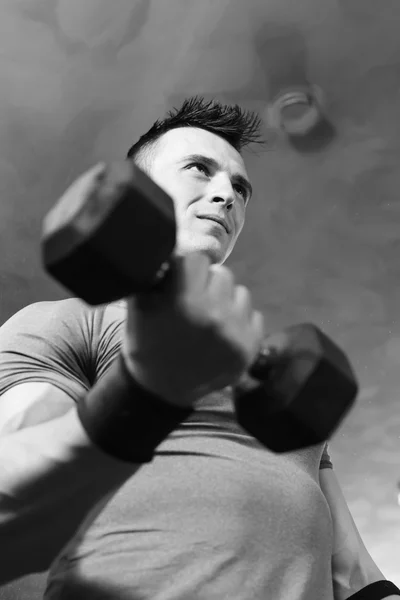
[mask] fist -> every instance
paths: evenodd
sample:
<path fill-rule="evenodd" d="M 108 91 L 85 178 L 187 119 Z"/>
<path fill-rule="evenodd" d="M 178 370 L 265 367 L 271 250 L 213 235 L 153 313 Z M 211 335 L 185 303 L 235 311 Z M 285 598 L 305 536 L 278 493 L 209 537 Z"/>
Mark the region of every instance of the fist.
<path fill-rule="evenodd" d="M 122 346 L 122 350 L 128 369 L 139 384 L 175 405 L 188 407 L 207 394 L 236 383 L 255 360 L 264 337 L 264 320 L 262 314 L 253 308 L 249 290 L 241 285 L 236 285 L 232 271 L 224 266 L 212 265 L 206 255 L 199 253 L 192 253 L 186 256 L 172 258 L 170 270 L 160 288 L 152 293 L 128 298 L 128 313 Z"/>

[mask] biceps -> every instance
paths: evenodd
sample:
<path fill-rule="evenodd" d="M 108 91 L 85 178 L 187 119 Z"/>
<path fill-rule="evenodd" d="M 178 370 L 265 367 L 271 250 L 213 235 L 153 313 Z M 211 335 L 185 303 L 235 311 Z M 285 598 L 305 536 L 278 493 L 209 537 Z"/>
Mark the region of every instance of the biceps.
<path fill-rule="evenodd" d="M 25 428 L 34 426 L 59 417 L 67 413 L 75 404 L 72 398 L 67 394 L 52 384 L 41 382 L 27 382 L 15 386 L 3 394 L 0 398 L 0 436 L 9 434 Z"/>

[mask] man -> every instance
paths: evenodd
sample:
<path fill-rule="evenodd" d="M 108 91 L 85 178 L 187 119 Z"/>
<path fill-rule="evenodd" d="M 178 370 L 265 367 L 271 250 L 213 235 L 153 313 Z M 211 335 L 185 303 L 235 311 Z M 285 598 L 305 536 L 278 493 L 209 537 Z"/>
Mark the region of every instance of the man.
<path fill-rule="evenodd" d="M 36 303 L 15 314 L 0 330 L 0 465 L 0 530 L 3 582 L 30 572 L 50 570 L 45 600 L 79 599 L 162 600 L 205 599 L 344 600 L 383 576 L 366 553 L 360 561 L 362 542 L 351 544 L 340 537 L 348 514 L 336 501 L 335 488 L 326 486 L 327 497 L 320 488 L 319 469 L 332 466 L 324 444 L 278 456 L 270 452 L 236 423 L 231 400 L 231 387 L 256 356 L 264 335 L 263 316 L 252 308 L 249 290 L 235 283 L 232 273 L 222 265 L 231 252 L 242 229 L 252 190 L 240 151 L 247 144 L 258 141 L 259 118 L 238 108 L 194 98 L 151 128 L 127 154 L 173 197 L 178 227 L 178 239 L 171 277 L 160 295 L 93 308 L 76 299 Z M 88 193 L 104 171 L 100 165 L 80 179 L 66 194 Z"/>

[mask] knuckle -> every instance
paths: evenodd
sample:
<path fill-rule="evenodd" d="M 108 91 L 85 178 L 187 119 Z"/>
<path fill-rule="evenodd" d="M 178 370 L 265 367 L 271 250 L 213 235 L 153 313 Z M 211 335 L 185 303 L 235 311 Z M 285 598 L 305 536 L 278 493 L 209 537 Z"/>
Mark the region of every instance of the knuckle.
<path fill-rule="evenodd" d="M 237 285 L 236 288 L 236 292 L 239 301 L 242 306 L 247 306 L 248 308 L 251 304 L 251 296 L 250 292 L 248 288 L 242 285 Z"/>
<path fill-rule="evenodd" d="M 225 326 L 225 321 L 223 312 L 220 307 L 216 306 L 210 309 L 207 313 L 207 321 L 210 332 L 214 334 L 220 334 Z"/>
<path fill-rule="evenodd" d="M 259 311 L 256 311 L 256 315 L 258 330 L 260 334 L 261 338 L 262 337 L 264 336 L 265 328 L 265 319 L 263 313 Z"/>

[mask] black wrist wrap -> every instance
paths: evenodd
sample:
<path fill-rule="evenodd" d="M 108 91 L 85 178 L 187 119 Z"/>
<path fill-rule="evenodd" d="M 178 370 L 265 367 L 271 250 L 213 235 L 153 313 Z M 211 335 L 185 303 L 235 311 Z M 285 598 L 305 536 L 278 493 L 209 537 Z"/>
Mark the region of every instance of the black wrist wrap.
<path fill-rule="evenodd" d="M 400 590 L 392 582 L 385 580 L 380 580 L 382 581 L 375 582 L 358 591 L 358 592 L 349 597 L 348 600 L 381 600 L 389 596 L 394 595 L 400 595 Z"/>
<path fill-rule="evenodd" d="M 134 379 L 127 369 L 122 354 L 119 355 L 102 379 L 98 382 L 94 386 L 78 404 L 77 410 L 79 418 L 87 434 L 93 443 L 106 453 L 127 462 L 138 463 L 150 462 L 154 455 L 155 448 L 184 420 L 193 412 L 193 408 L 182 408 L 175 406 L 143 388 Z"/>

